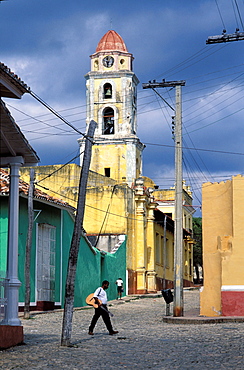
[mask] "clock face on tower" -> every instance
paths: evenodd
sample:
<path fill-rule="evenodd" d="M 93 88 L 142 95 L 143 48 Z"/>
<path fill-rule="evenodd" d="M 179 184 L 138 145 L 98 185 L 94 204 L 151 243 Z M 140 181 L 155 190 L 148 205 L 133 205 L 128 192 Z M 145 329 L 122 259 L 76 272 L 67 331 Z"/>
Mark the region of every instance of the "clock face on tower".
<path fill-rule="evenodd" d="M 103 58 L 103 65 L 108 68 L 112 66 L 114 62 L 114 58 L 111 56 L 107 56 Z"/>

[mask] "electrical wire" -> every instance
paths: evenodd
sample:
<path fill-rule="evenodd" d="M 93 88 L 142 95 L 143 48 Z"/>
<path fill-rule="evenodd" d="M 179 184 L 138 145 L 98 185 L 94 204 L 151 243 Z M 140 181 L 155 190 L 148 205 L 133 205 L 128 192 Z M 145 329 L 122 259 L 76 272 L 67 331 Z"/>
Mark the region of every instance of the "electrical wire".
<path fill-rule="evenodd" d="M 223 154 L 234 155 L 239 155 L 244 156 L 244 153 L 238 152 L 224 151 L 220 150 L 208 149 L 200 148 L 190 147 L 186 147 L 182 146 L 182 149 L 185 150 L 189 149 L 190 150 L 202 151 L 207 152 Z M 143 144 L 148 145 L 154 146 L 165 147 L 174 148 L 174 146 L 172 145 L 164 144 L 154 143 L 150 143 L 146 142 Z"/>
<path fill-rule="evenodd" d="M 201 61 L 207 57 L 211 56 L 213 54 L 212 51 L 207 56 L 205 55 L 204 58 L 198 59 L 202 56 L 208 53 L 207 50 L 205 50 L 203 51 L 198 53 L 197 52 L 195 57 L 191 59 L 192 58 L 188 58 L 187 61 L 183 62 L 178 65 L 178 68 L 178 70 L 181 71 L 192 66 L 192 65 L 197 63 Z M 151 109 L 143 112 L 139 112 L 138 114 L 143 114 L 157 110 L 155 109 Z M 158 103 L 160 107 L 156 109 L 162 109 L 160 110 L 163 111 L 163 108 L 166 108 L 165 106 L 163 107 L 161 106 L 163 105 Z M 193 150 L 197 151 L 199 150 L 203 150 L 205 149 L 200 149 L 192 148 L 189 150 Z M 150 103 L 144 103 L 143 104 L 145 108 L 145 104 L 147 108 Z M 64 129 L 61 130 L 63 130 L 64 134 L 67 132 L 68 134 L 68 131 Z M 171 70 L 172 74 L 176 69 L 172 68 Z M 233 154 L 238 154 L 243 155 L 243 153 L 230 153 Z M 186 133 L 190 139 L 189 132 Z M 222 154 L 222 151 L 212 151 L 214 152 L 221 152 Z M 219 48 L 216 52 L 222 49 L 223 48 Z M 73 125 L 69 126 L 71 127 L 73 131 Z M 206 127 L 209 126 L 207 125 L 200 128 Z M 58 130 L 60 130 L 61 129 L 59 126 Z M 53 128 L 53 126 L 49 125 L 49 126 Z M 190 132 L 190 133 L 194 131 L 197 131 L 195 130 L 194 130 Z M 206 151 L 210 151 L 212 150 L 204 150 Z M 239 111 L 236 112 L 232 114 L 235 114 Z M 198 116 L 194 118 L 197 119 Z M 168 90 L 167 93 L 168 94 L 169 94 Z M 165 118 L 166 120 L 166 116 L 165 114 Z M 191 62 L 195 61 L 194 62 L 194 63 Z M 181 69 L 179 69 L 179 68 L 183 68 Z M 79 132 L 78 132 L 78 133 L 82 134 Z M 217 122 L 219 121 L 214 121 Z M 75 131 L 77 132 L 76 129 Z M 186 145 L 185 143 L 184 146 Z M 158 100 L 158 98 L 156 99 Z M 59 116 L 58 118 L 60 118 Z M 194 119 L 193 117 L 192 119 Z M 212 122 L 211 124 L 213 124 Z M 188 149 L 187 147 L 186 149 Z M 227 153 L 226 151 L 225 153 Z M 193 64 L 190 64 L 191 63 Z M 229 155 L 229 152 L 228 153 Z"/>
<path fill-rule="evenodd" d="M 79 156 L 85 152 L 82 152 L 80 153 L 74 157 L 69 161 L 64 164 L 59 168 L 54 171 L 50 174 L 49 174 L 45 177 L 36 182 L 35 183 L 35 184 L 39 184 L 40 182 L 45 180 L 46 179 L 50 177 L 62 169 L 74 160 L 79 157 L 81 157 Z"/>
<path fill-rule="evenodd" d="M 220 8 L 219 8 L 217 0 L 215 0 L 215 1 L 219 14 L 221 20 L 223 25 L 223 29 L 225 30 L 226 28 L 224 23 L 223 18 L 220 11 Z"/>
<path fill-rule="evenodd" d="M 235 2 L 236 7 L 239 18 L 242 28 L 243 31 L 244 29 L 243 23 L 241 15 L 237 1 L 238 0 L 234 0 Z"/>
<path fill-rule="evenodd" d="M 73 129 L 75 131 L 84 137 L 87 136 L 84 134 L 70 123 L 56 111 L 41 98 L 36 94 L 32 91 L 30 89 L 29 93 L 39 102 L 49 110 L 57 117 L 67 125 Z"/>

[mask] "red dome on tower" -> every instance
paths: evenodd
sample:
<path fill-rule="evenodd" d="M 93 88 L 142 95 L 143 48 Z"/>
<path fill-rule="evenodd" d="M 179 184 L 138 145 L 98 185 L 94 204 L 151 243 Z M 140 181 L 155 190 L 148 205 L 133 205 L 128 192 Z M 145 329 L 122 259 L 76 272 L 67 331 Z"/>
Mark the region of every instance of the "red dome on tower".
<path fill-rule="evenodd" d="M 113 30 L 109 30 L 101 39 L 98 44 L 96 50 L 96 52 L 112 50 L 120 51 L 124 52 L 128 52 L 127 48 L 122 38 L 118 33 Z"/>

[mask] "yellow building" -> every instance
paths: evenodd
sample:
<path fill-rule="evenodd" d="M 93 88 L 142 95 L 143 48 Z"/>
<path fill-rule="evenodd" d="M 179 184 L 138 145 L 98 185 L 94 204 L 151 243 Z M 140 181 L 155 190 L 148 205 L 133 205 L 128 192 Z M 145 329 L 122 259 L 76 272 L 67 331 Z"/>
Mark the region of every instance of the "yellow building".
<path fill-rule="evenodd" d="M 192 218 L 195 211 L 192 205 L 192 193 L 189 186 L 185 186 L 185 181 L 183 182 L 182 201 L 183 205 L 182 210 L 183 225 L 184 251 L 183 250 L 184 256 L 184 263 L 183 274 L 184 286 L 191 285 L 192 281 L 193 269 L 193 248 L 192 229 L 193 231 Z M 155 201 L 158 203 L 157 208 L 165 214 L 165 215 L 175 221 L 175 187 L 168 189 L 157 189 L 153 191 L 153 196 L 155 197 Z"/>
<path fill-rule="evenodd" d="M 237 175 L 230 180 L 219 183 L 204 183 L 202 189 L 202 199 L 203 255 L 204 277 L 204 286 L 200 296 L 200 314 L 206 316 L 244 316 L 244 255 L 243 251 L 244 237 L 243 227 L 244 223 L 244 177 Z"/>
<path fill-rule="evenodd" d="M 86 76 L 87 112 L 87 128 L 91 120 L 95 120 L 97 124 L 92 151 L 91 163 L 86 195 L 86 205 L 84 225 L 87 235 L 93 245 L 106 252 L 110 252 L 119 247 L 125 238 L 127 247 L 127 280 L 126 285 L 128 294 L 137 293 L 155 292 L 161 289 L 173 287 L 174 271 L 174 223 L 172 217 L 165 217 L 154 197 L 155 184 L 151 179 L 141 176 L 142 158 L 143 145 L 137 136 L 136 117 L 137 106 L 136 101 L 138 80 L 132 69 L 133 56 L 128 51 L 122 38 L 114 31 L 108 31 L 99 42 L 95 53 L 91 55 L 91 70 Z M 43 186 L 45 191 L 57 197 L 57 193 L 71 205 L 76 206 L 80 171 L 80 166 L 74 164 L 65 166 L 43 166 L 36 169 L 37 186 Z M 191 285 L 193 280 L 192 269 L 192 245 L 187 240 L 192 237 L 190 229 L 184 230 L 185 252 L 185 267 L 184 282 L 186 286 Z M 82 137 L 79 141 L 81 156 L 81 164 L 85 141 Z M 23 170 L 23 175 L 28 176 L 28 170 Z"/>

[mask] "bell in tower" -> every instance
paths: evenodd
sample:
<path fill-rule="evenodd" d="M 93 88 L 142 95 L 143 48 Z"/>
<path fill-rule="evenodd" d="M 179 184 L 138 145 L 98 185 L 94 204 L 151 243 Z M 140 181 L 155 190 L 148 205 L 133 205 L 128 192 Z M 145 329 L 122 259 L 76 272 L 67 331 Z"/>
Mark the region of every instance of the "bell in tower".
<path fill-rule="evenodd" d="M 103 122 L 104 120 L 104 128 L 103 133 L 106 135 L 110 134 L 114 134 L 114 112 L 112 108 L 105 108 L 104 111 Z"/>
<path fill-rule="evenodd" d="M 104 97 L 105 99 L 109 99 L 112 98 L 112 88 L 111 84 L 107 83 L 104 85 Z"/>

